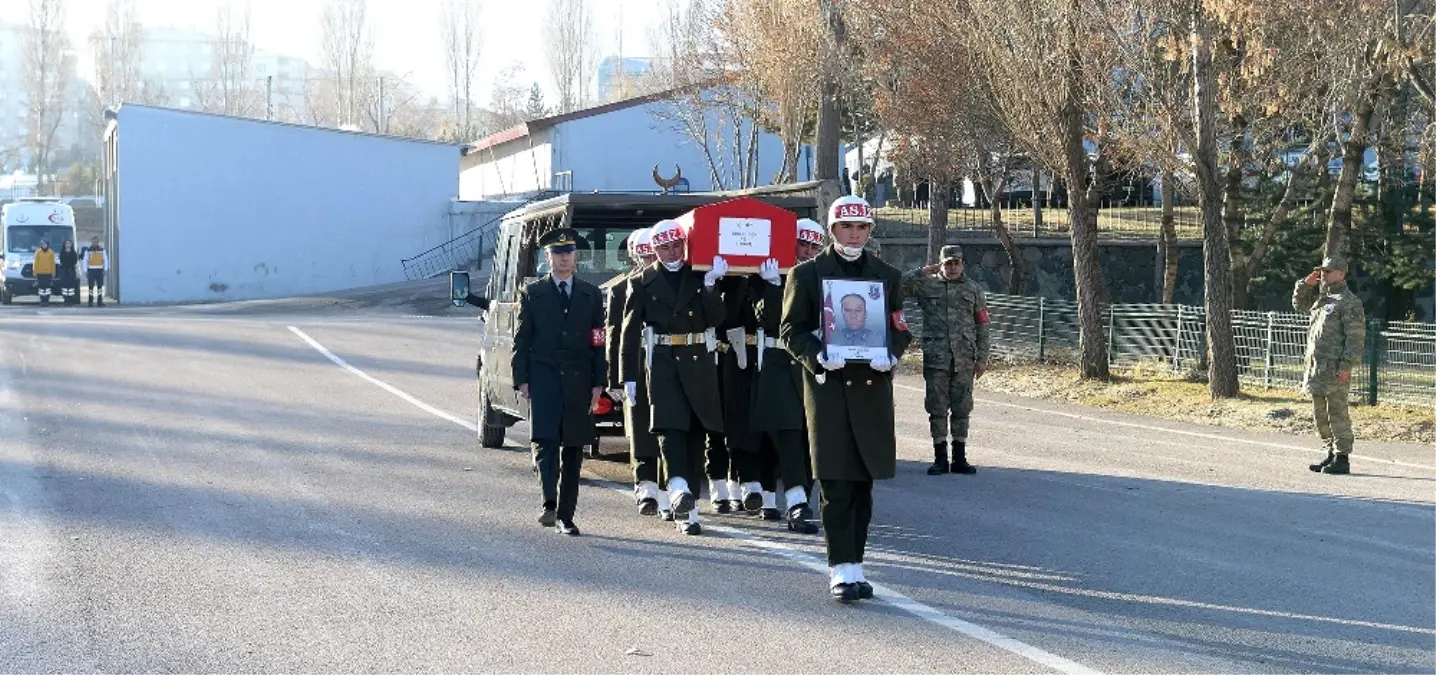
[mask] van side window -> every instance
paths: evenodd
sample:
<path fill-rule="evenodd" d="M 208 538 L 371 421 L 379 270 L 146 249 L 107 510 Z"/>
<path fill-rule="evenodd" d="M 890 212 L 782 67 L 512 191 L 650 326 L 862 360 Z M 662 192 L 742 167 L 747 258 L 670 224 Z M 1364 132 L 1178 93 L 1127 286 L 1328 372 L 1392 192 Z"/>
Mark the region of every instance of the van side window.
<path fill-rule="evenodd" d="M 521 226 L 515 226 L 515 231 L 513 235 L 506 238 L 503 257 L 503 266 L 501 270 L 503 285 L 500 291 L 500 300 L 506 302 L 516 301 L 517 287 L 520 281 L 514 264 L 515 260 L 515 253 L 521 242 Z"/>

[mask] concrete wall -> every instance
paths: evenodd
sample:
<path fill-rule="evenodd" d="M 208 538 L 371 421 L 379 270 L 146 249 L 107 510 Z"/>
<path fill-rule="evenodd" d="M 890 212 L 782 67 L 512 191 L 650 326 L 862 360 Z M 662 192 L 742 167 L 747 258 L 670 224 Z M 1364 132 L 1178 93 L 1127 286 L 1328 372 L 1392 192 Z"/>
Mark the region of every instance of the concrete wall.
<path fill-rule="evenodd" d="M 459 184 L 459 200 L 478 201 L 504 195 L 525 193 L 550 188 L 553 170 L 552 149 L 549 143 L 551 129 L 540 129 L 530 136 L 475 152 L 463 158 Z"/>
<path fill-rule="evenodd" d="M 671 177 L 678 165 L 693 192 L 741 188 L 741 174 L 732 156 L 734 130 L 729 120 L 720 120 L 718 113 L 709 113 L 709 139 L 722 185 L 715 184 L 707 155 L 692 138 L 665 117 L 674 116 L 674 102 L 659 101 L 565 122 L 554 128 L 555 171 L 572 171 L 574 191 L 646 191 L 659 189 L 652 179 L 652 169 L 656 162 L 663 177 Z M 782 165 L 782 142 L 777 135 L 760 132 L 757 175 L 760 186 L 769 184 Z M 809 180 L 807 167 L 800 154 L 798 180 Z M 746 144 L 751 122 L 744 122 L 742 135 Z"/>
<path fill-rule="evenodd" d="M 120 301 L 129 304 L 248 299 L 318 293 L 404 280 L 400 259 L 450 239 L 449 206 L 457 191 L 458 146 L 127 105 L 119 111 L 117 129 L 117 249 Z"/>

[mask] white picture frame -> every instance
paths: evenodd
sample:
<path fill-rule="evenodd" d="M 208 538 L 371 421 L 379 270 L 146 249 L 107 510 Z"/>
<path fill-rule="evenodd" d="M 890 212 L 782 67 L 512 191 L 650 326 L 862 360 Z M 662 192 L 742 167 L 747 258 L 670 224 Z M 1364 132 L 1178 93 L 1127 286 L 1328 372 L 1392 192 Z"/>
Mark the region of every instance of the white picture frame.
<path fill-rule="evenodd" d="M 823 279 L 822 284 L 822 341 L 829 360 L 840 357 L 847 361 L 870 361 L 879 357 L 885 357 L 889 354 L 885 285 L 880 281 L 844 279 Z"/>

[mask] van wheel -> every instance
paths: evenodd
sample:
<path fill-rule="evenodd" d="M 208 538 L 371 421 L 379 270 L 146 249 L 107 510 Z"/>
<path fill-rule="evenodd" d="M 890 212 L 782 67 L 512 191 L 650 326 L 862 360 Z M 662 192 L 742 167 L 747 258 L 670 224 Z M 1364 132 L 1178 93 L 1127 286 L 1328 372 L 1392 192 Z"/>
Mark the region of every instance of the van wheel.
<path fill-rule="evenodd" d="M 493 410 L 488 393 L 481 385 L 480 390 L 480 400 L 478 408 L 478 435 L 482 448 L 503 448 L 507 428 L 501 424 L 497 425 L 492 423 L 498 419 L 498 414 Z"/>

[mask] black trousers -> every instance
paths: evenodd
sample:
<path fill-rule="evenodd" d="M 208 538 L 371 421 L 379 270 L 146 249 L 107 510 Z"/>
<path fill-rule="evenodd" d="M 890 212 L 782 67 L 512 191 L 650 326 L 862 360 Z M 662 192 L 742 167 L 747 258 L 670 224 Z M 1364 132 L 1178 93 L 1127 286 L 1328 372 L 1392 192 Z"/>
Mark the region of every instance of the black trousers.
<path fill-rule="evenodd" d="M 576 508 L 583 455 L 581 447 L 573 446 L 560 448 L 557 441 L 538 441 L 534 443 L 544 506 L 548 508 L 556 508 L 558 519 L 567 520 L 573 519 Z"/>
<path fill-rule="evenodd" d="M 659 480 L 659 469 L 660 457 L 642 457 L 632 456 L 631 461 L 634 483 L 649 482 L 657 483 Z"/>
<path fill-rule="evenodd" d="M 105 279 L 105 269 L 91 269 L 87 268 L 87 273 L 88 289 L 91 295 L 94 295 L 95 291 L 103 288 Z"/>
<path fill-rule="evenodd" d="M 872 501 L 873 481 L 864 481 L 821 480 L 821 517 L 829 565 L 834 566 L 841 564 L 862 563 L 872 514 Z"/>
<path fill-rule="evenodd" d="M 802 430 L 783 430 L 763 433 L 760 453 L 755 453 L 761 462 L 760 481 L 765 491 L 777 492 L 777 479 L 781 478 L 785 490 L 794 487 L 802 487 L 811 495 L 813 482 L 807 432 Z"/>
<path fill-rule="evenodd" d="M 664 466 L 664 482 L 665 486 L 669 478 L 680 477 L 686 481 L 695 499 L 702 495 L 702 479 L 705 475 L 705 442 L 707 435 L 698 416 L 694 414 L 690 422 L 688 430 L 661 430 L 656 432 L 660 441 L 660 451 Z"/>
<path fill-rule="evenodd" d="M 37 294 L 41 304 L 49 304 L 52 292 L 54 278 L 53 274 L 35 274 L 36 280 Z"/>
<path fill-rule="evenodd" d="M 731 451 L 727 445 L 725 434 L 719 433 L 706 432 L 706 461 L 705 466 L 707 479 L 718 481 L 726 480 L 732 471 L 733 457 L 736 453 Z"/>

